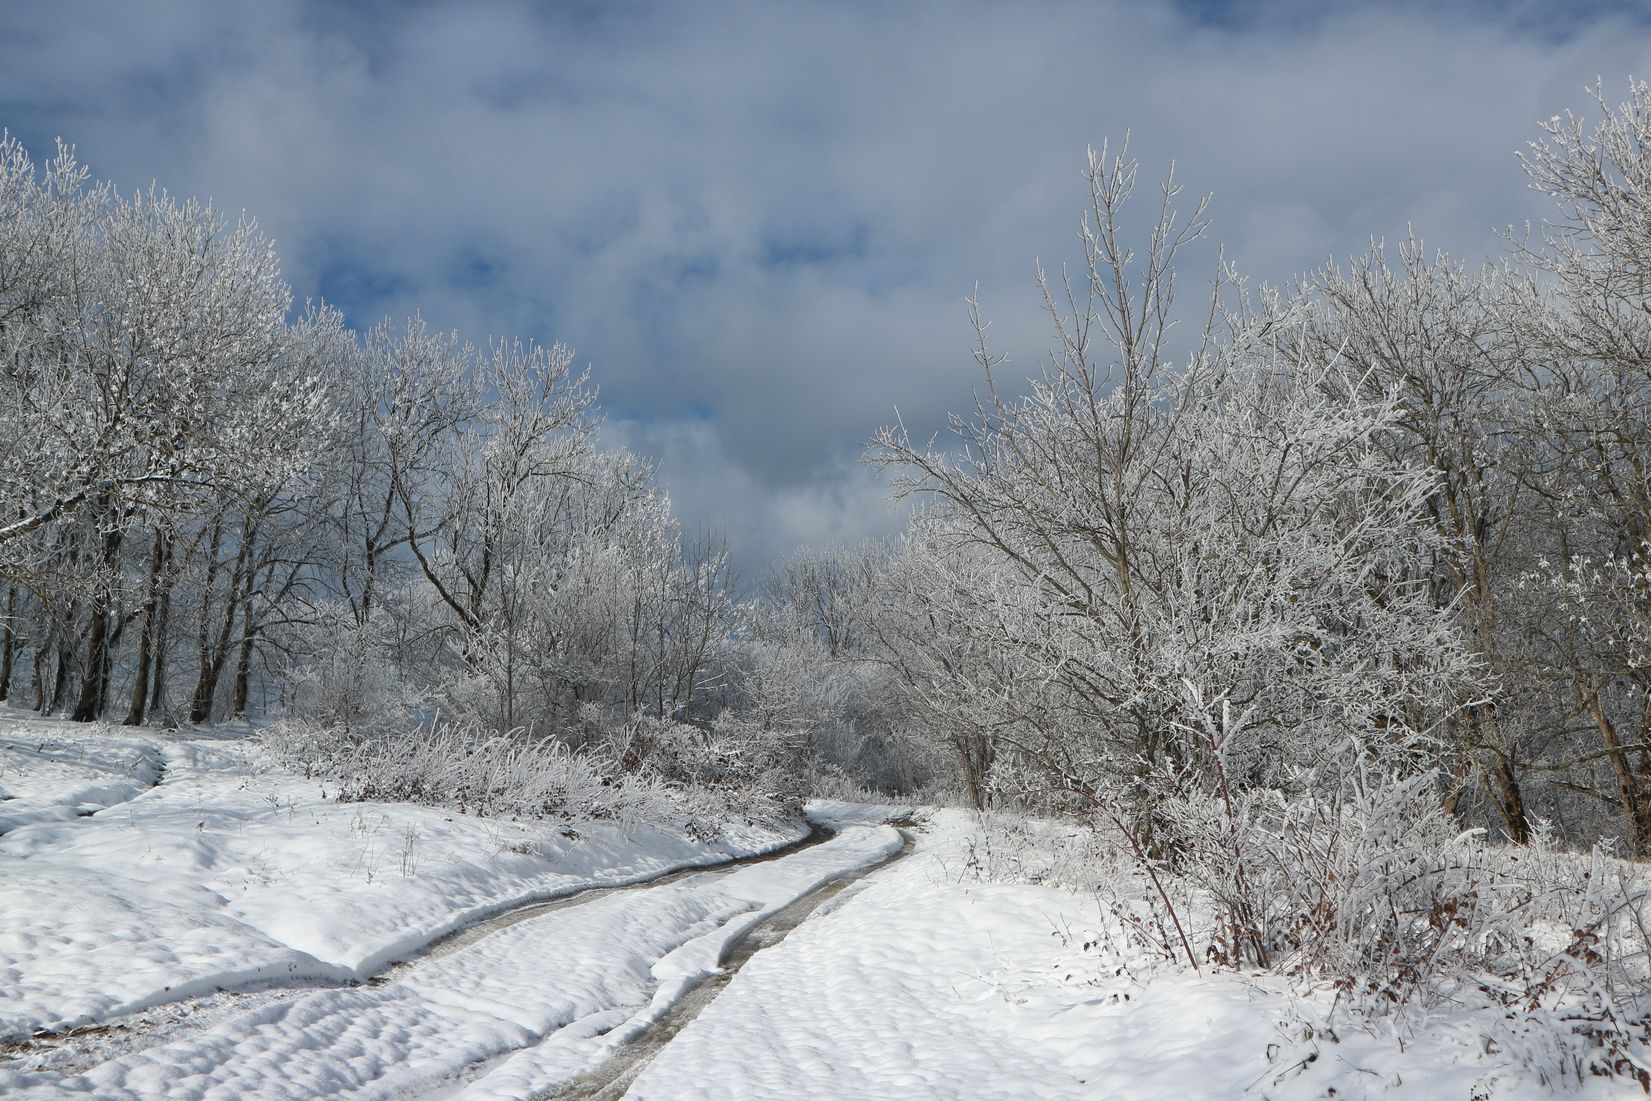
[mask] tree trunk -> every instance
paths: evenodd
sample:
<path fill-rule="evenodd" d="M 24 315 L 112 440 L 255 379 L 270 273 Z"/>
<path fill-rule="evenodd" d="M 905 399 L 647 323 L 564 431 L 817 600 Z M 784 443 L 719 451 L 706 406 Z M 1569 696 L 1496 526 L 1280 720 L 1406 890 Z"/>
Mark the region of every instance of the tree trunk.
<path fill-rule="evenodd" d="M 249 631 L 243 640 L 237 664 L 232 711 L 232 715 L 244 718 L 247 708 L 249 689 L 250 663 L 254 640 L 254 633 Z"/>
<path fill-rule="evenodd" d="M 1470 753 L 1465 751 L 1460 753 L 1442 801 L 1442 809 L 1460 825 L 1462 820 L 1461 804 L 1473 780 L 1474 765 Z"/>
<path fill-rule="evenodd" d="M 56 633 L 55 619 L 48 618 L 45 625 L 46 629 L 44 639 L 34 647 L 32 666 L 32 684 L 34 697 L 33 710 L 44 715 L 48 705 L 46 686 L 46 667 L 52 654 Z"/>
<path fill-rule="evenodd" d="M 71 719 L 77 722 L 91 722 L 101 717 L 106 706 L 112 656 L 110 621 L 112 597 L 122 537 L 121 529 L 111 521 L 111 527 L 104 535 L 102 549 L 102 564 L 108 573 L 104 579 L 107 583 L 96 586 L 89 608 L 90 618 L 86 661 L 77 702 Z"/>
<path fill-rule="evenodd" d="M 147 593 L 143 610 L 143 624 L 140 635 L 133 688 L 131 693 L 128 712 L 123 725 L 134 726 L 143 724 L 149 692 L 149 680 L 152 666 L 161 574 L 163 565 L 165 540 L 161 532 L 157 530 L 151 558 Z"/>
<path fill-rule="evenodd" d="M 105 702 L 108 676 L 108 613 L 103 596 L 93 599 L 90 611 L 91 616 L 85 665 L 82 674 L 79 694 L 71 718 L 74 722 L 90 722 L 100 717 Z"/>
<path fill-rule="evenodd" d="M 173 543 L 169 538 L 165 544 L 163 559 L 163 576 L 156 614 L 153 667 L 150 677 L 149 698 L 147 710 L 148 717 L 164 716 L 171 595 L 174 581 L 170 571 L 173 555 Z"/>
<path fill-rule="evenodd" d="M 189 719 L 190 723 L 204 723 L 210 721 L 218 682 L 223 666 L 223 653 L 214 648 L 210 650 L 202 650 L 196 687 L 192 697 Z M 226 612 L 226 622 L 232 623 L 236 607 L 232 602 Z"/>
<path fill-rule="evenodd" d="M 73 655 L 67 643 L 60 638 L 56 647 L 56 667 L 51 694 L 45 709 L 46 714 L 60 712 L 67 695 L 69 674 L 73 666 Z"/>
<path fill-rule="evenodd" d="M 243 637 L 241 641 L 236 667 L 233 702 L 231 712 L 233 716 L 241 717 L 246 713 L 249 691 L 250 668 L 257 632 L 252 621 L 251 594 L 249 585 L 249 591 L 243 607 Z"/>
<path fill-rule="evenodd" d="M 33 656 L 32 669 L 32 685 L 34 697 L 33 710 L 37 712 L 43 712 L 45 707 L 44 667 L 48 652 L 44 647 L 37 647 Z"/>
<path fill-rule="evenodd" d="M 16 637 L 13 625 L 16 609 L 16 586 L 8 586 L 3 625 L 0 623 L 0 702 L 9 698 L 11 680 L 13 672 Z"/>
<path fill-rule="evenodd" d="M 199 609 L 196 648 L 198 668 L 196 689 L 193 694 L 189 716 L 190 722 L 200 722 L 210 715 L 215 676 L 211 673 L 212 655 L 210 647 L 210 614 L 213 588 L 219 568 L 218 557 L 222 535 L 222 518 L 214 518 L 207 549 L 207 566 Z M 232 598 L 228 603 L 232 613 L 234 604 Z M 203 708 L 203 688 L 205 693 Z"/>
<path fill-rule="evenodd" d="M 1513 843 L 1523 845 L 1528 844 L 1531 838 L 1529 822 L 1526 813 L 1520 785 L 1507 758 L 1499 755 L 1493 770 L 1497 789 L 1494 800 L 1503 818 L 1508 838 Z"/>
<path fill-rule="evenodd" d="M 1647 799 L 1630 765 L 1627 753 L 1610 718 L 1607 714 L 1596 691 L 1584 699 L 1584 706 L 1598 729 L 1609 752 L 1608 757 L 1617 784 L 1624 817 L 1630 856 L 1634 859 L 1644 859 L 1648 852 L 1648 836 L 1651 832 L 1651 799 Z"/>
<path fill-rule="evenodd" d="M 983 811 L 989 804 L 989 778 L 994 756 L 994 746 L 986 734 L 960 732 L 953 735 L 952 742 L 958 753 L 966 791 L 973 809 Z"/>
<path fill-rule="evenodd" d="M 237 554 L 229 585 L 223 621 L 215 641 L 208 644 L 204 619 L 201 639 L 199 674 L 190 712 L 190 721 L 195 724 L 210 721 L 217 688 L 232 641 L 237 612 L 246 596 L 244 588 L 250 588 L 249 567 L 253 549 L 253 538 L 250 521 L 243 532 L 242 544 Z"/>
<path fill-rule="evenodd" d="M 1487 777 L 1487 788 L 1494 779 L 1494 786 L 1491 790 L 1492 800 L 1503 820 L 1508 839 L 1514 844 L 1529 844 L 1531 833 L 1520 783 L 1511 756 L 1504 748 L 1494 704 L 1476 710 L 1470 721 L 1481 745 L 1490 747 L 1495 756 L 1495 763 Z"/>

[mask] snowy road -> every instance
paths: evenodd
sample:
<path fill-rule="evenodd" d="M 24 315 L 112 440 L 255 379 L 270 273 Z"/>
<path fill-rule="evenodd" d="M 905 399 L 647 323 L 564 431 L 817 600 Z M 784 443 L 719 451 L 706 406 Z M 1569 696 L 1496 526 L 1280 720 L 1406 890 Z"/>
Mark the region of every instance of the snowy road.
<path fill-rule="evenodd" d="M 321 991 L 246 1014 L 192 1037 L 113 1060 L 76 1076 L 0 1073 L 0 1092 L 8 1096 L 195 1099 L 351 1097 L 527 1098 L 587 1069 L 666 1010 L 700 979 L 716 970 L 726 947 L 765 917 L 819 886 L 900 850 L 899 834 L 887 827 L 852 827 L 821 844 L 767 863 L 701 873 L 670 884 L 614 893 L 517 923 L 386 985 Z"/>
<path fill-rule="evenodd" d="M 655 827 L 580 822 L 574 826 L 489 820 L 408 804 L 338 803 L 321 784 L 273 767 L 237 742 L 147 738 L 0 716 L 0 811 L 10 810 L 14 825 L 0 842 L 0 1042 L 95 1025 L 226 988 L 360 981 L 452 931 L 509 908 L 600 886 L 620 886 L 781 848 L 806 836 L 806 827 L 733 829 L 709 844 Z"/>
<path fill-rule="evenodd" d="M 774 948 L 821 909 L 828 908 L 841 892 L 860 883 L 866 876 L 881 871 L 885 864 L 864 866 L 806 894 L 762 920 L 737 941 L 726 945 L 721 969 L 707 976 L 640 1032 L 631 1030 L 621 1037 L 622 1043 L 599 1065 L 567 1083 L 546 1087 L 533 1096 L 540 1101 L 617 1101 L 678 1034 L 718 998 L 746 964 L 760 953 Z M 897 853 L 891 853 L 884 864 L 911 853 L 915 840 L 913 832 L 901 827 L 902 845 Z"/>
<path fill-rule="evenodd" d="M 0 808 L 11 812 L 0 851 L 0 1090 L 3 1097 L 515 1097 L 547 1088 L 600 1062 L 611 1048 L 638 1033 L 709 972 L 744 933 L 814 888 L 889 857 L 901 845 L 888 827 L 854 826 L 819 844 L 791 849 L 807 828 L 733 828 L 711 843 L 652 827 L 599 822 L 509 823 L 402 804 L 341 804 L 235 741 L 151 739 L 0 714 Z M 420 961 L 385 971 L 386 964 L 412 955 Z"/>

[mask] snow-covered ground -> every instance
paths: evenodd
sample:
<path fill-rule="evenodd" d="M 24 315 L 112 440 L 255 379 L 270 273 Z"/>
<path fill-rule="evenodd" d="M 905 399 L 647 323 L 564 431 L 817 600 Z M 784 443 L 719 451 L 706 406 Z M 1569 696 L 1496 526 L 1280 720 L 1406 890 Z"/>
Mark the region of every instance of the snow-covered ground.
<path fill-rule="evenodd" d="M 148 736 L 35 720 L 0 713 L 0 897 L 0 1040 L 106 1021 L 155 1004 L 236 985 L 364 978 L 391 961 L 489 912 L 590 887 L 631 883 L 683 867 L 713 864 L 783 846 L 804 836 L 807 829 L 734 828 L 709 844 L 653 827 L 588 822 L 569 828 L 481 819 L 411 804 L 335 803 L 320 782 L 304 780 L 273 764 L 245 740 Z"/>
<path fill-rule="evenodd" d="M 773 862 L 700 874 L 668 885 L 611 894 L 513 925 L 387 985 L 320 991 L 235 1018 L 200 1034 L 124 1056 L 75 1076 L 0 1073 L 0 1091 L 22 1095 L 192 1099 L 453 1096 L 467 1099 L 524 1098 L 574 1076 L 671 1005 L 693 982 L 716 969 L 723 946 L 767 915 L 816 886 L 899 850 L 899 834 L 886 827 L 853 827 L 824 843 Z"/>
<path fill-rule="evenodd" d="M 636 1101 L 737 1101 L 741 1099 L 1097 1099 L 1125 1101 L 1395 1097 L 1422 1099 L 1642 1098 L 1632 1083 L 1568 1080 L 1550 1089 L 1481 1049 L 1472 1031 L 1446 1014 L 1413 1030 L 1401 1042 L 1380 1026 L 1350 1031 L 1325 995 L 1299 993 L 1265 977 L 1148 969 L 1100 932 L 1110 925 L 1094 901 L 1056 888 L 978 881 L 969 868 L 981 836 L 973 815 L 941 810 L 931 816 L 912 856 L 853 886 L 776 946 L 755 956 L 706 1010 L 678 1034 L 640 1075 L 625 1096 Z"/>
<path fill-rule="evenodd" d="M 703 868 L 785 846 L 807 830 L 742 828 L 708 844 L 650 826 L 505 822 L 412 805 L 334 802 L 322 783 L 292 775 L 243 737 L 169 736 L 55 724 L 0 711 L 0 1042 L 0 1097 L 529 1099 L 613 1066 L 620 1082 L 642 1063 L 618 1049 L 639 1036 L 662 1045 L 625 1094 L 640 1101 L 759 1098 L 930 1099 L 1476 1098 L 1485 1101 L 1644 1096 L 1629 1083 L 1521 1078 L 1508 1056 L 1486 1051 L 1473 1024 L 1443 1011 L 1396 1036 L 1380 1022 L 1360 1027 L 1323 992 L 1297 991 L 1274 977 L 1174 970 L 1133 955 L 1097 901 L 1063 889 L 981 878 L 993 845 L 972 814 L 928 812 L 910 856 L 869 873 L 812 913 L 790 904 L 899 853 L 901 809 L 818 802 L 810 814 L 837 832 L 830 840 L 761 862 Z M 649 1029 L 726 958 L 731 945 L 781 911 L 730 983 L 691 998 L 669 1028 Z M 89 1039 L 31 1045 L 31 1034 L 101 1024 Z M 404 967 L 384 969 L 460 926 L 471 933 Z M 609 887 L 530 911 L 514 906 Z M 679 868 L 701 868 L 665 881 L 640 883 Z"/>

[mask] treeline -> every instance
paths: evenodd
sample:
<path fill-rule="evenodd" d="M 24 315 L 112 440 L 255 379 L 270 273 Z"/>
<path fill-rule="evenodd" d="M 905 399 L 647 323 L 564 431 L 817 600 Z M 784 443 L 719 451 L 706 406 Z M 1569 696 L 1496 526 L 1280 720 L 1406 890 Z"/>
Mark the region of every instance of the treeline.
<path fill-rule="evenodd" d="M 1159 219 L 1136 238 L 1127 231 L 1138 166 L 1127 155 L 1091 154 L 1082 262 L 1066 281 L 1041 279 L 1055 350 L 1023 399 L 999 389 L 1001 366 L 974 311 L 984 396 L 937 447 L 885 429 L 870 451 L 920 506 L 905 536 L 890 546 L 804 552 L 776 574 L 769 596 L 858 678 L 824 728 L 839 760 L 870 744 L 882 766 L 851 769 L 888 785 L 938 775 L 974 804 L 1064 805 L 1173 848 L 1163 810 L 1179 800 L 1261 792 L 1320 797 L 1358 773 L 1434 777 L 1437 797 L 1455 820 L 1523 843 L 1546 827 L 1575 842 L 1614 837 L 1635 857 L 1651 856 L 1651 267 L 1651 92 L 1636 84 L 1631 100 L 1591 121 L 1568 116 L 1548 122 L 1522 158 L 1532 186 L 1555 200 L 1554 215 L 1535 232 L 1509 233 L 1507 259 L 1475 270 L 1412 239 L 1277 288 L 1252 287 L 1230 266 L 1192 310 L 1176 301 L 1176 256 L 1207 230 L 1203 203 L 1178 213 L 1171 179 Z"/>
<path fill-rule="evenodd" d="M 0 700 L 73 719 L 165 724 L 285 712 L 346 728 L 443 717 L 501 730 L 533 726 L 579 738 L 581 729 L 623 727 L 640 717 L 709 720 L 738 693 L 734 603 L 724 546 L 684 534 L 644 460 L 596 446 L 595 392 L 567 349 L 503 341 L 478 350 L 415 320 L 355 334 L 325 305 L 294 310 L 270 243 L 253 225 L 156 191 L 126 197 L 91 179 L 67 148 L 38 166 L 14 138 L 0 142 L 0 676 Z"/>

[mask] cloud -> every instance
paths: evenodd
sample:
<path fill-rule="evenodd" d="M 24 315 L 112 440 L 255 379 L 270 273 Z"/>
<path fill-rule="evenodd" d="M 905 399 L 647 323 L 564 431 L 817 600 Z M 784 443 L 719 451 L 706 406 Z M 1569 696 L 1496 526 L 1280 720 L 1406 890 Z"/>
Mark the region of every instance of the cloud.
<path fill-rule="evenodd" d="M 806 546 L 854 545 L 863 539 L 893 536 L 905 525 L 906 507 L 892 502 L 889 482 L 879 471 L 848 461 L 800 484 L 776 483 L 731 456 L 721 436 L 708 422 L 687 420 L 647 421 L 608 420 L 603 428 L 603 442 L 650 456 L 661 479 L 669 486 L 674 511 L 688 519 L 688 534 L 703 532 L 725 536 L 740 552 L 736 561 L 742 585 L 754 582 L 769 565 Z"/>
<path fill-rule="evenodd" d="M 276 239 L 297 294 L 332 298 L 359 324 L 419 309 L 437 327 L 565 340 L 593 362 L 605 407 L 638 449 L 654 454 L 688 521 L 727 528 L 749 570 L 794 542 L 888 529 L 873 477 L 855 463 L 858 445 L 899 409 L 923 433 L 968 402 L 974 382 L 963 300 L 978 281 L 997 344 L 1023 372 L 1034 370 L 1046 341 L 1031 277 L 1036 257 L 1054 265 L 1073 255 L 1084 145 L 1130 132 L 1147 180 L 1175 159 L 1188 192 L 1214 191 L 1215 235 L 1245 270 L 1279 279 L 1415 227 L 1432 242 L 1474 259 L 1496 249 L 1493 228 L 1542 214 L 1512 156 L 1543 117 L 1586 104 L 1584 88 L 1603 74 L 1609 94 L 1651 57 L 1651 31 L 1627 9 L 1474 4 L 1439 13 L 1419 5 L 1194 2 L 821 4 L 262 3 L 202 5 L 177 1 L 142 5 L 36 5 L 11 13 L 0 46 L 0 121 L 41 152 L 60 134 L 101 174 L 131 188 L 151 181 L 255 214 Z M 1214 261 L 1208 250 L 1192 255 L 1182 286 L 1192 296 Z"/>

